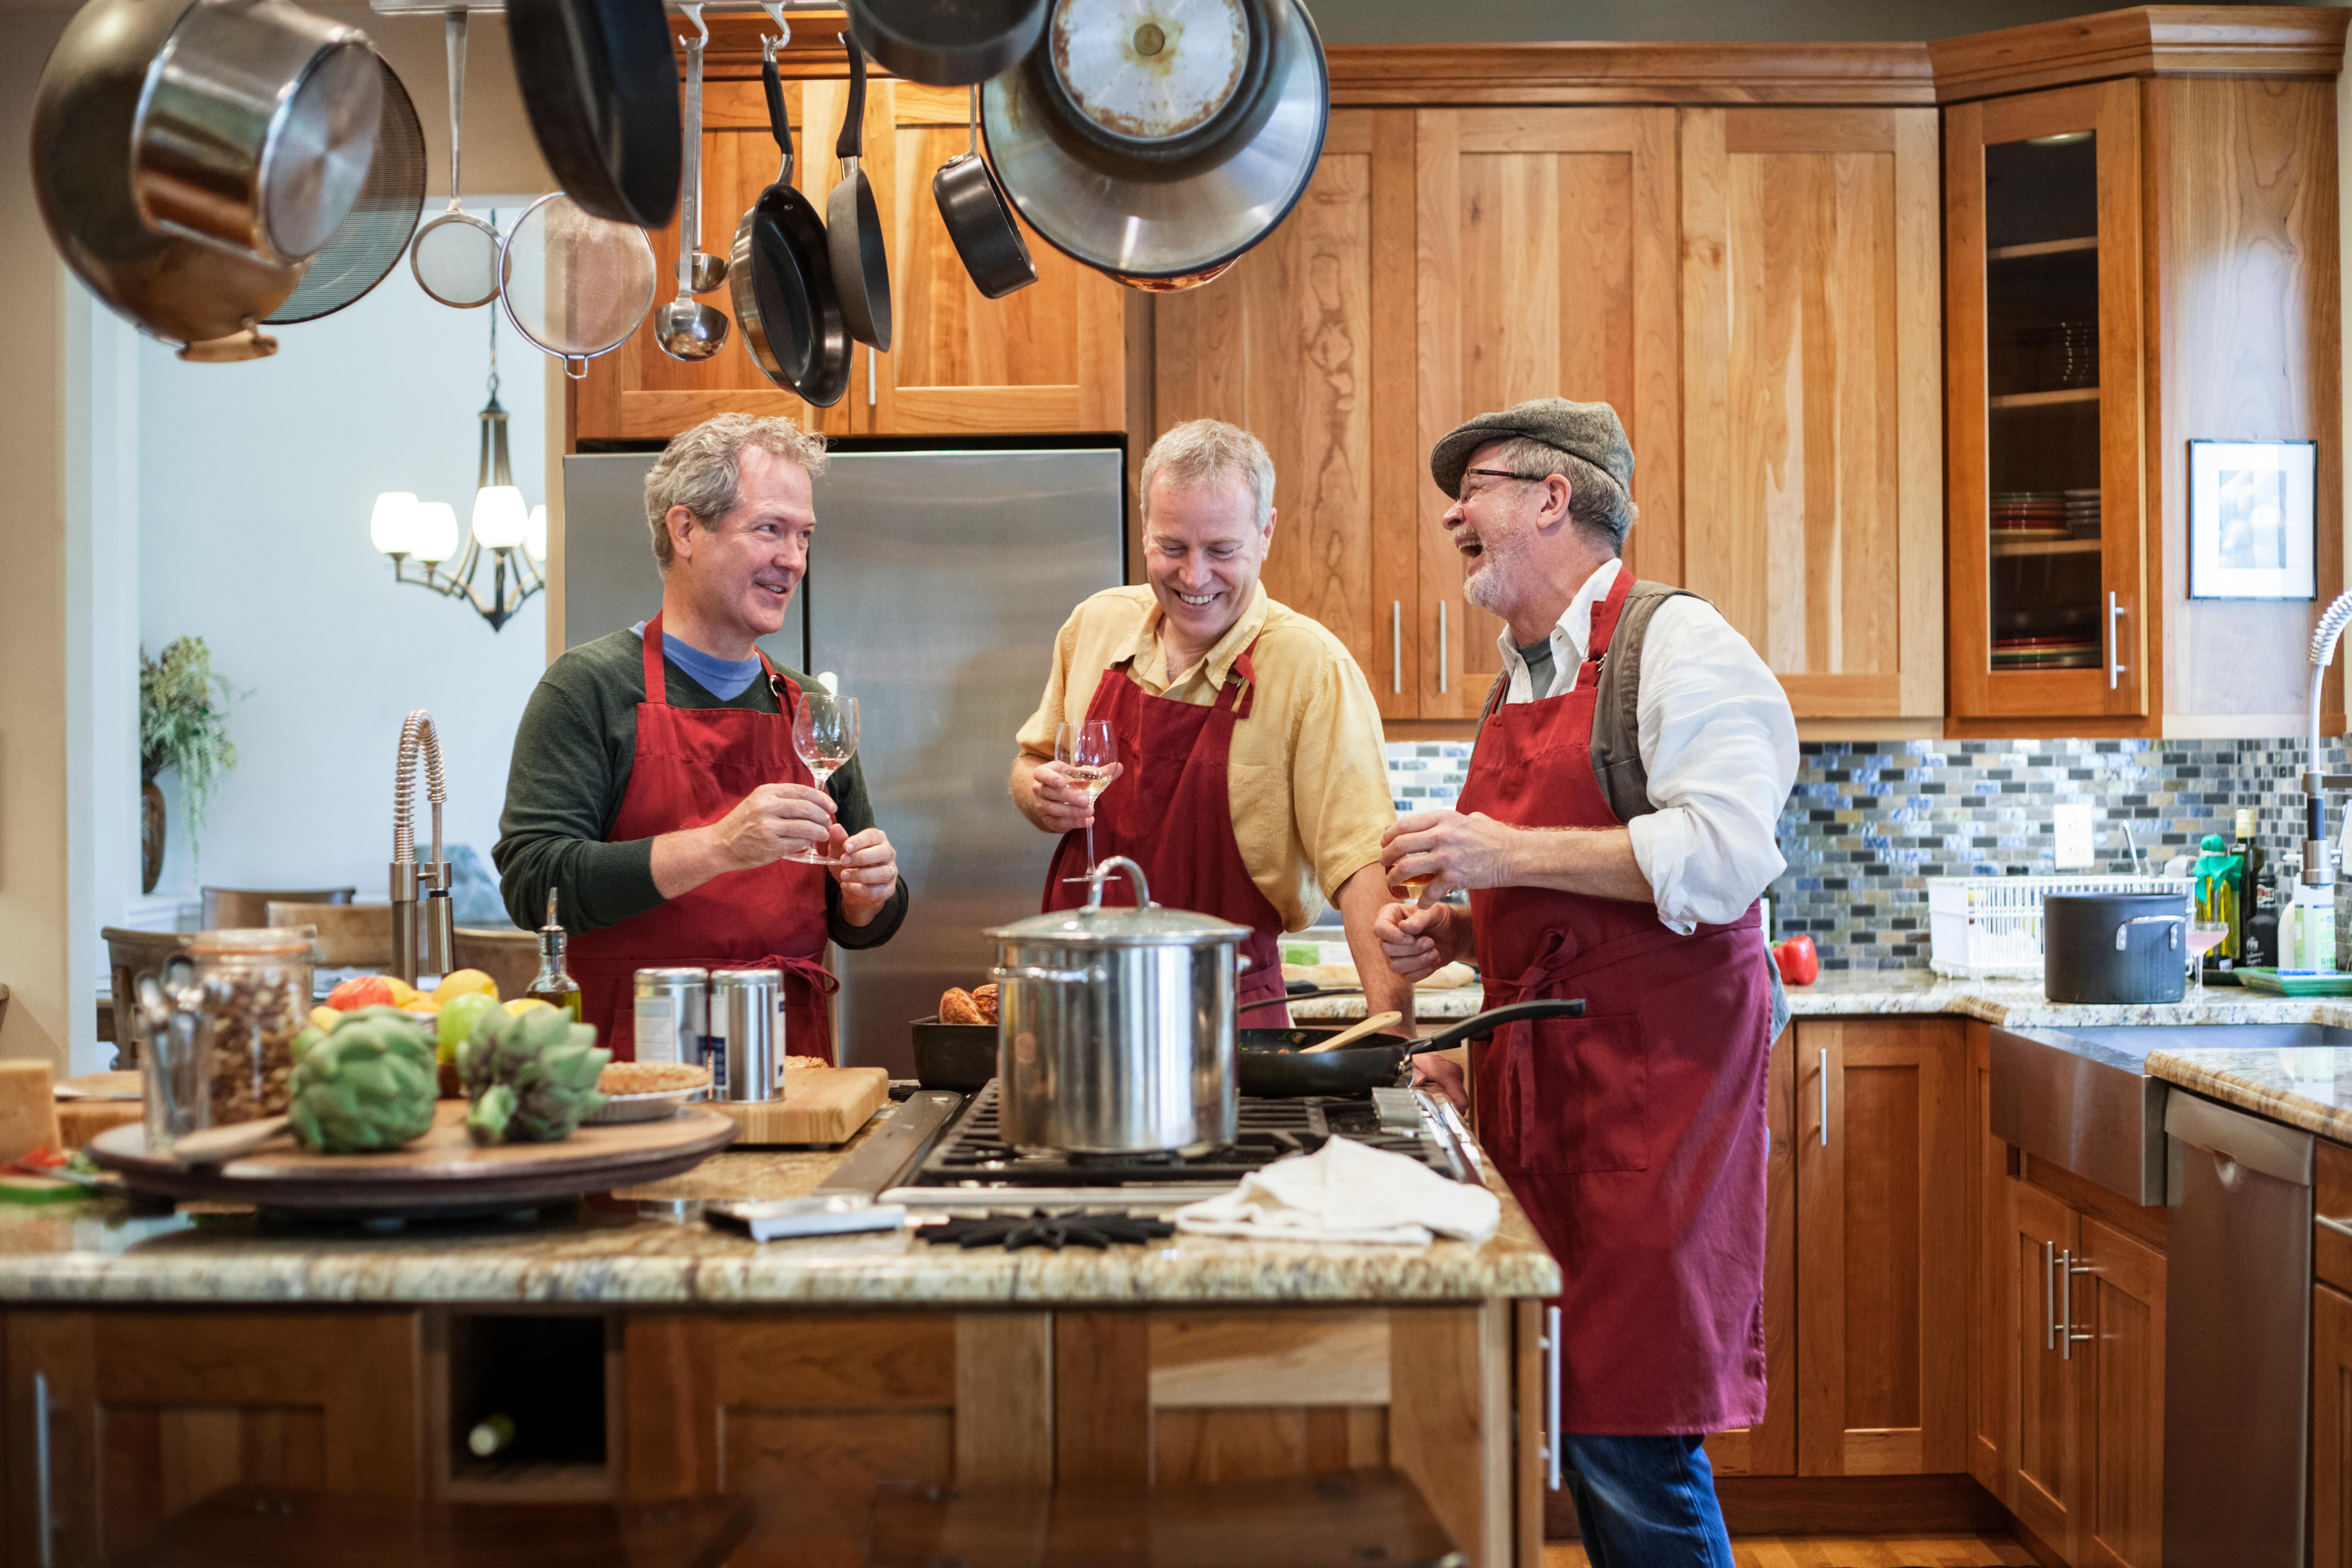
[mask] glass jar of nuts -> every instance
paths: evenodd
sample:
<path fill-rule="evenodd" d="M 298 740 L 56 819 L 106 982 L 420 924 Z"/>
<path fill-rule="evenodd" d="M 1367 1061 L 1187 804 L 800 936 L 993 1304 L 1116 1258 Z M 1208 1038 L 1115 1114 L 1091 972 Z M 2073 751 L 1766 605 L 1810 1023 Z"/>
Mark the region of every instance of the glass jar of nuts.
<path fill-rule="evenodd" d="M 220 1126 L 284 1112 L 289 1103 L 292 1043 L 304 1026 L 310 1007 L 313 952 L 309 935 L 293 931 L 249 929 L 205 931 L 194 935 L 188 951 L 195 962 L 199 1013 L 198 1048 L 209 1057 L 209 1125 Z"/>

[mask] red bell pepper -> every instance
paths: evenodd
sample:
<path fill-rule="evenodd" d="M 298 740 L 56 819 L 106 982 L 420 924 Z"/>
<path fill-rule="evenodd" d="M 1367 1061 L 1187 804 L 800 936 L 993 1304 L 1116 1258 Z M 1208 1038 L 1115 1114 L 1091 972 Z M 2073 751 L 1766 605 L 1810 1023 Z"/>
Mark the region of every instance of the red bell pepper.
<path fill-rule="evenodd" d="M 1780 942 L 1771 950 L 1785 985 L 1808 986 L 1818 979 L 1820 969 L 1819 954 L 1810 935 L 1799 935 Z"/>

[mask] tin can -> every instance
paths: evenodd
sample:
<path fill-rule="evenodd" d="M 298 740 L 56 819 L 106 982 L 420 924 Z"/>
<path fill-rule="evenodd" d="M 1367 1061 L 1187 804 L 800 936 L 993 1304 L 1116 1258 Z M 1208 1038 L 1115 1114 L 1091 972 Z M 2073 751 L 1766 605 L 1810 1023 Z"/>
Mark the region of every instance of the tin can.
<path fill-rule="evenodd" d="M 774 969 L 716 970 L 709 974 L 709 1046 L 705 1058 L 712 1071 L 714 1098 L 735 1101 L 765 1101 L 782 1098 L 778 1083 L 782 971 Z"/>
<path fill-rule="evenodd" d="M 643 968 L 635 971 L 634 1011 L 635 1060 L 646 1063 L 698 1063 L 702 1059 L 707 1025 L 706 989 L 709 971 L 694 967 Z"/>

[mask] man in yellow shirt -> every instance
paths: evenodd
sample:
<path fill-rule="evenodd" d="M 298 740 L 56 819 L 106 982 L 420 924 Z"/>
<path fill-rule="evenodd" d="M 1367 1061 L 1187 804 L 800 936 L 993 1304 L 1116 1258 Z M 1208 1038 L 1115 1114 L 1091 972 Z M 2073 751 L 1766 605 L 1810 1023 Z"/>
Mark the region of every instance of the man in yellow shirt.
<path fill-rule="evenodd" d="M 1156 441 L 1142 467 L 1143 542 L 1149 585 L 1108 589 L 1083 602 L 1061 628 L 1041 705 L 1020 731 L 1010 790 L 1022 813 L 1040 829 L 1062 835 L 1044 893 L 1046 910 L 1083 902 L 1090 826 L 1096 856 L 1125 855 L 1144 867 L 1155 900 L 1252 927 L 1238 987 L 1244 1027 L 1283 1024 L 1279 936 L 1312 924 L 1328 900 L 1339 908 L 1370 1011 L 1412 1011 L 1411 987 L 1391 973 L 1371 928 L 1388 895 L 1381 838 L 1394 819 L 1378 708 L 1362 673 L 1342 644 L 1321 625 L 1270 599 L 1258 582 L 1275 526 L 1273 463 L 1261 441 L 1229 424 L 1198 419 L 1175 426 Z M 1116 770 L 1097 800 L 1055 754 L 1058 727 L 1107 722 L 1116 743 Z M 1116 879 L 1106 900 L 1125 900 L 1125 882 Z"/>

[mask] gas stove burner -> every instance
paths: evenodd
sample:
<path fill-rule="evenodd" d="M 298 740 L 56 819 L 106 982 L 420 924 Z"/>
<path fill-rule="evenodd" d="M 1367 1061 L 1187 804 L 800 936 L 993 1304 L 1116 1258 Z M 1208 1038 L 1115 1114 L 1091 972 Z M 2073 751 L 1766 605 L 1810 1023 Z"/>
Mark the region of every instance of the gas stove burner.
<path fill-rule="evenodd" d="M 1059 1154 L 1033 1154 L 1024 1152 L 1022 1158 L 1034 1162 L 1065 1164 L 1072 1169 L 1122 1172 L 1131 1169 L 1176 1168 L 1185 1164 L 1185 1155 L 1172 1151 L 1118 1153 L 1075 1152 Z"/>
<path fill-rule="evenodd" d="M 1025 1215 L 958 1218 L 921 1229 L 924 1240 L 934 1245 L 954 1244 L 967 1250 L 999 1246 L 1009 1251 L 1038 1247 L 1059 1252 L 1071 1245 L 1102 1251 L 1114 1245 L 1135 1245 L 1172 1236 L 1175 1227 L 1168 1222 L 1141 1217 L 1116 1215 L 1050 1215 L 1041 1209 Z"/>

